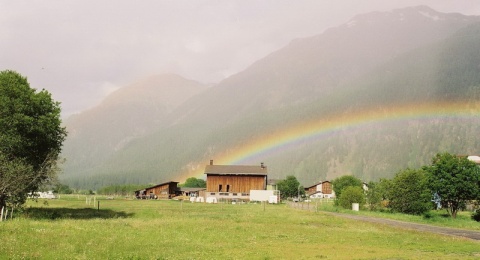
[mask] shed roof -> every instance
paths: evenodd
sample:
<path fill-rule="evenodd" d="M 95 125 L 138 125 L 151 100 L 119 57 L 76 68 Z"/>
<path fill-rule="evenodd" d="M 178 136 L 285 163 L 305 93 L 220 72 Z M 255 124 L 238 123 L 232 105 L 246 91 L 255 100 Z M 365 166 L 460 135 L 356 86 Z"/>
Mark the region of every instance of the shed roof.
<path fill-rule="evenodd" d="M 238 165 L 207 165 L 205 168 L 205 174 L 228 175 L 267 175 L 267 167 L 258 166 Z"/>
<path fill-rule="evenodd" d="M 307 189 L 312 188 L 321 184 L 326 183 L 326 182 L 330 183 L 332 182 L 327 180 L 325 181 L 321 181 L 313 185 L 306 187 L 304 188 Z"/>
<path fill-rule="evenodd" d="M 144 190 L 150 189 L 161 186 L 168 184 L 178 184 L 179 182 L 178 182 L 171 181 L 167 182 L 159 184 L 149 187 L 139 190 L 139 191 Z"/>

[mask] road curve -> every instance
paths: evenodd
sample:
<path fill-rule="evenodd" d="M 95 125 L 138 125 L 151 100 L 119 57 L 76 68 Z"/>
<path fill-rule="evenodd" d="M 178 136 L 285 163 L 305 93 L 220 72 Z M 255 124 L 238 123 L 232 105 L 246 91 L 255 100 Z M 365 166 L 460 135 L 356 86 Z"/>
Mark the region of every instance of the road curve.
<path fill-rule="evenodd" d="M 371 217 L 367 216 L 353 215 L 339 213 L 325 212 L 325 213 L 346 218 L 358 220 L 367 222 L 378 223 L 392 226 L 407 229 L 415 230 L 424 232 L 428 232 L 440 234 L 447 235 L 462 237 L 480 241 L 480 231 L 469 230 L 453 228 L 435 226 L 424 224 L 415 223 L 381 218 Z"/>
<path fill-rule="evenodd" d="M 428 232 L 446 235 L 462 237 L 474 240 L 480 241 L 480 231 L 469 230 L 453 228 L 435 226 L 431 225 L 408 222 L 382 218 L 367 216 L 345 214 L 343 213 L 330 212 L 322 211 L 322 213 L 329 214 L 336 216 L 357 220 L 366 222 L 377 223 L 388 225 L 401 228 L 420 231 L 424 232 Z M 294 208 L 306 210 L 314 210 L 315 207 L 308 206 L 300 206 L 301 203 L 289 203 L 289 206 Z"/>

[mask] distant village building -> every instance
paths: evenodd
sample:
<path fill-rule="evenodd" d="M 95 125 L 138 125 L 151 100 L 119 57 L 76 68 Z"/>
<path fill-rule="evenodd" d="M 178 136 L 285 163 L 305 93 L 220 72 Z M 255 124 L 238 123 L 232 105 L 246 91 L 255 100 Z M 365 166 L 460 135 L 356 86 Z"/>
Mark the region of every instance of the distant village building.
<path fill-rule="evenodd" d="M 265 189 L 270 190 L 278 190 L 278 182 L 281 180 L 277 179 L 268 179 L 267 182 L 267 188 Z"/>
<path fill-rule="evenodd" d="M 50 199 L 54 199 L 58 198 L 54 195 L 53 191 L 48 191 L 44 192 L 38 192 L 30 193 L 29 196 L 31 198 Z"/>
<path fill-rule="evenodd" d="M 335 197 L 335 193 L 333 190 L 332 183 L 329 181 L 323 181 L 313 185 L 305 188 L 306 195 L 312 198 L 333 198 Z"/>
<path fill-rule="evenodd" d="M 178 182 L 176 182 L 170 181 L 140 190 L 135 191 L 135 195 L 137 199 L 168 199 L 173 197 L 177 195 L 177 193 L 178 187 L 177 189 Z"/>
<path fill-rule="evenodd" d="M 267 167 L 262 163 L 256 166 L 246 165 L 214 165 L 212 159 L 209 165 L 205 166 L 206 181 L 207 185 L 206 194 L 206 201 L 209 202 L 217 201 L 222 199 L 229 200 L 250 200 L 250 190 L 266 190 L 267 184 Z"/>
<path fill-rule="evenodd" d="M 190 201 L 204 201 L 201 199 L 196 200 L 198 199 L 196 198 L 204 198 L 205 196 L 205 194 L 206 188 L 202 188 L 194 187 L 196 188 L 190 187 L 180 187 L 178 190 L 181 196 L 190 198 Z M 191 199 L 191 198 L 195 198 L 196 199 Z"/>

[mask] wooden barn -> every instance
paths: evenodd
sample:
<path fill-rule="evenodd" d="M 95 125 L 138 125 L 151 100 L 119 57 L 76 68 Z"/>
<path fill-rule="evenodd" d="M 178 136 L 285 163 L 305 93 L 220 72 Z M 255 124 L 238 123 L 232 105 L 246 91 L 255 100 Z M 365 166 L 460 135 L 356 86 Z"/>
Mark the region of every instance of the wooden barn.
<path fill-rule="evenodd" d="M 171 182 L 169 182 L 164 183 L 149 187 L 142 190 L 135 191 L 135 196 L 139 199 L 167 199 L 171 198 L 175 196 L 178 190 L 178 182 L 169 181 Z"/>
<path fill-rule="evenodd" d="M 308 187 L 305 188 L 306 195 L 309 196 L 319 198 L 334 198 L 335 194 L 332 188 L 332 183 L 329 181 L 324 181 L 316 184 L 312 186 Z"/>
<path fill-rule="evenodd" d="M 214 165 L 212 159 L 205 169 L 207 187 L 206 192 L 207 202 L 209 197 L 211 198 L 233 200 L 249 200 L 250 190 L 265 190 L 267 185 L 267 168 L 263 163 L 257 166 L 241 165 Z"/>

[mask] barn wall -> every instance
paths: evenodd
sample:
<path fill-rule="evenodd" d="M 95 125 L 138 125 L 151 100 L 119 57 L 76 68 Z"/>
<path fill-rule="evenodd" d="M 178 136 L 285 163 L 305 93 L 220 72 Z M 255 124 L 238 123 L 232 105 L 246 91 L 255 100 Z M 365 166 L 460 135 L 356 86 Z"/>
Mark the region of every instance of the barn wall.
<path fill-rule="evenodd" d="M 323 182 L 322 185 L 322 193 L 325 194 L 332 194 L 332 186 L 331 182 Z"/>
<path fill-rule="evenodd" d="M 247 175 L 249 176 L 241 175 L 207 175 L 207 192 L 214 192 L 247 193 L 251 190 L 264 190 L 266 187 L 266 176 L 255 176 Z M 219 185 L 222 185 L 222 189 L 223 190 L 219 191 Z M 227 192 L 227 184 L 229 188 Z"/>
<path fill-rule="evenodd" d="M 146 195 L 149 196 L 150 194 L 150 192 L 152 192 L 159 198 L 167 198 L 171 197 L 168 195 L 173 195 L 175 194 L 176 184 L 169 183 L 147 189 L 146 190 Z"/>
<path fill-rule="evenodd" d="M 313 194 L 317 192 L 317 185 L 316 185 L 312 187 L 309 187 L 306 193 L 309 195 Z"/>

